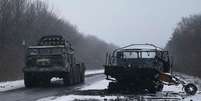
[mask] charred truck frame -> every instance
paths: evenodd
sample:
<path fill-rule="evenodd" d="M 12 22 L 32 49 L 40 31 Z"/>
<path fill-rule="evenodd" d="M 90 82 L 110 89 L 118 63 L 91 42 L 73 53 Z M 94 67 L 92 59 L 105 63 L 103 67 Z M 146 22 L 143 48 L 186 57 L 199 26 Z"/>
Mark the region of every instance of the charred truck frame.
<path fill-rule="evenodd" d="M 130 92 L 147 91 L 151 93 L 154 93 L 158 91 L 162 91 L 164 84 L 171 85 L 173 85 L 182 84 L 186 93 L 192 95 L 196 93 L 197 89 L 197 87 L 193 84 L 192 83 L 188 84 L 181 80 L 171 74 L 172 67 L 169 56 L 168 52 L 163 49 L 152 44 L 132 44 L 127 46 L 116 49 L 110 54 L 106 53 L 106 64 L 104 65 L 105 69 L 105 75 L 106 75 L 108 80 L 109 80 L 113 81 L 109 83 L 108 90 L 110 91 L 121 92 Z"/>
<path fill-rule="evenodd" d="M 24 74 L 24 82 L 26 87 L 31 87 L 39 85 L 49 85 L 50 81 L 52 77 L 56 77 L 63 78 L 64 84 L 66 85 L 70 85 L 78 83 L 84 82 L 84 77 L 85 67 L 83 63 L 80 64 L 76 63 L 76 61 L 74 55 L 74 51 L 71 46 L 72 45 L 61 36 L 56 35 L 52 35 L 50 36 L 45 36 L 41 38 L 36 46 L 29 46 L 27 50 L 26 51 L 26 58 L 25 65 L 26 65 L 23 70 Z"/>

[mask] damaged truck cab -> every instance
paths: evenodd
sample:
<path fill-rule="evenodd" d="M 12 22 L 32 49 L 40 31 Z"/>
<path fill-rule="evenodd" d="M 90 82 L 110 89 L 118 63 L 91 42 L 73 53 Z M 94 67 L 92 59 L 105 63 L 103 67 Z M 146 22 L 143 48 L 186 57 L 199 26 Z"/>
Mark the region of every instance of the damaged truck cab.
<path fill-rule="evenodd" d="M 169 56 L 168 51 L 165 50 L 152 44 L 132 44 L 127 46 L 116 49 L 110 54 L 107 53 L 106 60 L 106 64 L 104 65 L 105 69 L 105 74 L 107 77 L 107 79 L 113 81 L 109 83 L 108 89 L 109 91 L 124 92 L 130 92 L 147 91 L 151 93 L 157 92 L 158 91 L 162 91 L 164 84 L 182 84 L 184 87 L 186 92 L 190 94 L 194 94 L 197 90 L 196 86 L 191 84 L 190 86 L 186 84 L 179 79 L 171 75 L 172 66 L 170 61 L 170 57 Z M 186 90 L 190 88 L 189 87 L 193 88 L 193 90 L 192 91 Z"/>

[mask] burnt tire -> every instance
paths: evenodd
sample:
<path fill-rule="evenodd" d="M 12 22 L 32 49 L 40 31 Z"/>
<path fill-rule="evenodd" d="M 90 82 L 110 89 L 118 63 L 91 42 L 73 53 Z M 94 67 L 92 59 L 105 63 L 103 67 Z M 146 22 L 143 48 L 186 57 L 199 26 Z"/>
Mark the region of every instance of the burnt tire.
<path fill-rule="evenodd" d="M 184 86 L 184 88 L 185 92 L 189 95 L 195 95 L 198 89 L 199 88 L 195 87 L 197 86 L 191 83 L 190 83 Z"/>
<path fill-rule="evenodd" d="M 81 75 L 81 83 L 84 83 L 85 79 L 84 75 Z"/>
<path fill-rule="evenodd" d="M 80 74 L 74 76 L 76 76 L 76 84 L 79 84 L 80 82 Z"/>

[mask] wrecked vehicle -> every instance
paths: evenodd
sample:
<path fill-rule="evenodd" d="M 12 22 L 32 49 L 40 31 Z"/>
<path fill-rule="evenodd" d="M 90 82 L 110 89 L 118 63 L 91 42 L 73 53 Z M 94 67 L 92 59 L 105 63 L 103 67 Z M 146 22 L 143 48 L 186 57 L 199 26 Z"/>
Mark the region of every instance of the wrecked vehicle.
<path fill-rule="evenodd" d="M 26 87 L 31 87 L 40 85 L 44 85 L 46 86 L 50 84 L 52 78 L 54 77 L 63 78 L 64 85 L 66 85 L 66 86 L 84 82 L 84 79 L 85 67 L 83 63 L 77 63 L 74 56 L 74 51 L 69 42 L 65 40 L 62 36 L 55 35 L 51 35 L 49 36 L 45 36 L 41 38 L 35 46 L 29 46 L 27 50 L 26 51 L 25 65 L 27 65 L 23 68 L 24 76 L 24 83 Z"/>
<path fill-rule="evenodd" d="M 116 49 L 110 54 L 108 52 L 106 55 L 106 64 L 104 65 L 105 69 L 105 74 L 107 77 L 107 79 L 113 81 L 109 83 L 108 90 L 114 92 L 131 92 L 146 91 L 152 93 L 154 93 L 158 91 L 162 91 L 164 85 L 175 85 L 182 84 L 186 93 L 192 95 L 196 94 L 197 88 L 194 84 L 190 83 L 188 84 L 174 76 L 173 77 L 172 71 L 172 67 L 169 56 L 168 51 L 165 50 L 152 44 L 132 44 L 127 46 Z"/>

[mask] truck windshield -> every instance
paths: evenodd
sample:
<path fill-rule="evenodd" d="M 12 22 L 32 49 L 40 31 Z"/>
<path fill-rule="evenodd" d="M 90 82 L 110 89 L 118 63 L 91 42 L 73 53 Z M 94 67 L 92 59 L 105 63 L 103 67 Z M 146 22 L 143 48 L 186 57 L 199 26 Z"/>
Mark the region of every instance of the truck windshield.
<path fill-rule="evenodd" d="M 123 58 L 125 59 L 129 59 L 142 58 L 155 58 L 156 54 L 156 52 L 151 52 L 147 51 L 149 52 L 141 51 L 135 51 L 133 52 L 123 52 Z"/>
<path fill-rule="evenodd" d="M 141 52 L 141 58 L 155 58 L 156 54 L 156 52 Z"/>
<path fill-rule="evenodd" d="M 123 52 L 123 58 L 126 59 L 138 58 L 138 53 L 136 52 Z"/>

